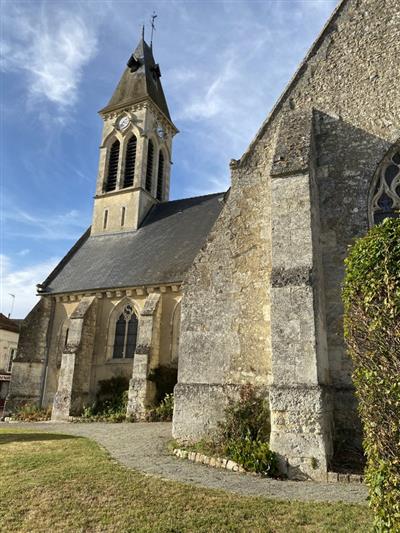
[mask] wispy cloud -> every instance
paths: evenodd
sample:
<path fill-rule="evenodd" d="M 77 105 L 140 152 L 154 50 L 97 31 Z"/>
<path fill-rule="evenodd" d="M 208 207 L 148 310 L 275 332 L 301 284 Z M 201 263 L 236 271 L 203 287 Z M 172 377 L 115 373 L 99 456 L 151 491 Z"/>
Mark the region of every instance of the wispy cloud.
<path fill-rule="evenodd" d="M 0 306 L 1 312 L 7 315 L 11 311 L 12 297 L 11 295 L 15 295 L 15 300 L 13 313 L 13 317 L 18 318 L 24 318 L 37 301 L 36 292 L 36 284 L 43 281 L 59 261 L 59 258 L 50 258 L 45 261 L 25 266 L 23 269 L 14 269 L 11 259 L 8 256 L 0 254 L 0 269 L 1 275 L 0 298 Z"/>
<path fill-rule="evenodd" d="M 27 10 L 27 4 L 7 2 L 3 6 L 2 38 L 1 46 L 2 52 L 1 67 L 2 71 L 22 72 L 25 76 L 26 89 L 29 103 L 34 104 L 46 101 L 55 105 L 59 112 L 55 117 L 55 122 L 62 123 L 65 110 L 76 102 L 84 65 L 96 54 L 97 48 L 96 26 L 85 23 L 83 17 L 70 10 L 61 9 L 52 12 L 40 8 L 40 4 L 32 2 L 32 8 Z M 40 113 L 48 114 L 42 109 Z"/>
<path fill-rule="evenodd" d="M 21 209 L 16 206 L 11 207 L 9 206 L 3 210 L 2 216 L 5 230 L 8 236 L 21 237 L 38 240 L 74 240 L 86 229 L 88 225 L 77 210 L 71 210 L 64 213 L 58 213 L 32 214 L 25 210 Z M 22 250 L 19 255 L 26 255 L 30 250 Z"/>

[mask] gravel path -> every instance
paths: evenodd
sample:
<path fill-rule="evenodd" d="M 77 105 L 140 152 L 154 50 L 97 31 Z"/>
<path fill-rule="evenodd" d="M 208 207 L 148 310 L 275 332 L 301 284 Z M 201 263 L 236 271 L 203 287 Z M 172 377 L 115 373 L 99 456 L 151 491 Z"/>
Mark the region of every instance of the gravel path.
<path fill-rule="evenodd" d="M 147 474 L 209 488 L 220 489 L 244 495 L 261 496 L 271 499 L 287 500 L 344 502 L 349 503 L 366 503 L 367 489 L 363 484 L 343 483 L 328 483 L 284 481 L 256 477 L 206 466 L 177 458 L 169 454 L 166 448 L 167 443 L 171 438 L 171 423 L 144 423 L 124 424 L 88 423 L 51 423 L 0 423 L 0 429 L 21 429 L 69 434 L 87 437 L 94 440 L 107 449 L 112 456 L 126 466 Z"/>

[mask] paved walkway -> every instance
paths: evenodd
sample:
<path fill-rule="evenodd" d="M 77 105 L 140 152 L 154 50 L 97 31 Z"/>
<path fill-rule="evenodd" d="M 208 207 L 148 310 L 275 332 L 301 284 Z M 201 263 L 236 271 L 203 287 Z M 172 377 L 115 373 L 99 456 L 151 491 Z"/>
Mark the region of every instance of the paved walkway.
<path fill-rule="evenodd" d="M 281 481 L 247 475 L 210 467 L 177 458 L 168 453 L 166 446 L 171 437 L 171 423 L 135 423 L 131 424 L 81 423 L 0 423 L 0 429 L 21 429 L 69 434 L 91 438 L 107 449 L 112 456 L 126 466 L 147 474 L 209 488 L 220 489 L 244 495 L 261 496 L 271 499 L 311 501 L 341 501 L 349 503 L 366 503 L 367 489 L 363 484 L 328 483 Z"/>

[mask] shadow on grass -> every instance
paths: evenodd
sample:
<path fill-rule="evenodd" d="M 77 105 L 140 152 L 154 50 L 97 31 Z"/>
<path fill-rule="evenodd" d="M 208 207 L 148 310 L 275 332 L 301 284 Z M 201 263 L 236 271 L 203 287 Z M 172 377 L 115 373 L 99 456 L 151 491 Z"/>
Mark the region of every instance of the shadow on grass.
<path fill-rule="evenodd" d="M 14 433 L 0 433 L 0 444 L 8 444 L 12 442 L 25 442 L 46 441 L 50 441 L 72 439 L 77 439 L 82 438 L 77 436 L 69 435 L 46 433 L 20 433 L 16 432 Z"/>

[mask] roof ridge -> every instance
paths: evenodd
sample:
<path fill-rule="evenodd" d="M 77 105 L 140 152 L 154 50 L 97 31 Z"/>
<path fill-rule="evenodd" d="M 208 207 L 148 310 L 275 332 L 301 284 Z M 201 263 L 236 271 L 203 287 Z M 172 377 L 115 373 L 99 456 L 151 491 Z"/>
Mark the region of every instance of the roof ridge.
<path fill-rule="evenodd" d="M 166 201 L 159 204 L 157 205 L 163 205 L 170 204 L 176 202 L 188 200 L 204 198 L 222 195 L 226 195 L 226 191 L 220 191 L 222 192 L 213 193 L 209 193 L 204 195 L 187 197 L 183 198 Z"/>

